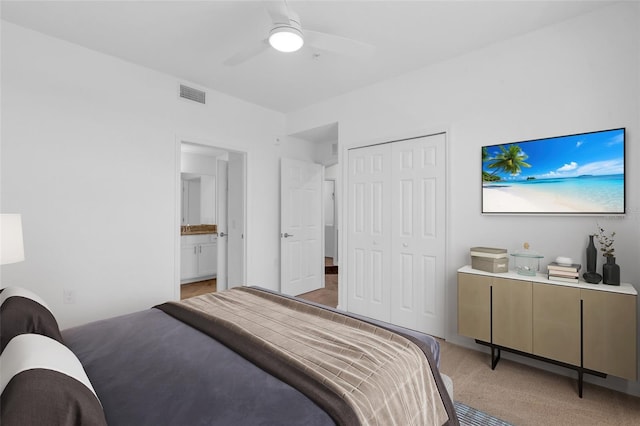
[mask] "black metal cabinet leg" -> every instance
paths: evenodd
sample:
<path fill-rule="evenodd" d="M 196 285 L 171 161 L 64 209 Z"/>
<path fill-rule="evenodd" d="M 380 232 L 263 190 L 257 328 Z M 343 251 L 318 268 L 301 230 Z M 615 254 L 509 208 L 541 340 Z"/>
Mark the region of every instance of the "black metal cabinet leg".
<path fill-rule="evenodd" d="M 499 361 L 501 356 L 501 352 L 500 348 L 497 348 L 491 345 L 491 357 L 492 365 L 491 363 L 492 369 L 493 370 L 495 370 L 495 368 L 497 365 Z M 495 354 L 495 350 L 497 349 L 497 357 Z"/>
<path fill-rule="evenodd" d="M 583 396 L 583 372 L 584 371 L 580 370 L 578 372 L 578 385 L 579 397 L 582 398 Z"/>

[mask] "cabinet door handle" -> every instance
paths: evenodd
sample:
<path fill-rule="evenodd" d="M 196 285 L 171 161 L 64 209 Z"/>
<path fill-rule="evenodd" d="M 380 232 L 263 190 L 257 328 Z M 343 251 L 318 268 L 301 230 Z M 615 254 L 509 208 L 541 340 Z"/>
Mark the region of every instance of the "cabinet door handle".
<path fill-rule="evenodd" d="M 199 253 L 202 253 L 202 246 L 199 246 Z"/>
<path fill-rule="evenodd" d="M 198 247 L 194 246 L 194 255 L 197 254 L 197 248 Z"/>

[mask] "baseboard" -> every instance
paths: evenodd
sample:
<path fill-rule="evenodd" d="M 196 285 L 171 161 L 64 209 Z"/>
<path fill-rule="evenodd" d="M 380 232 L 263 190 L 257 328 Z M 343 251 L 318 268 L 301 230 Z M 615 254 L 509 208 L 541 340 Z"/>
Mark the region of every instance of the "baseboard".
<path fill-rule="evenodd" d="M 192 284 L 193 283 L 203 281 L 211 280 L 217 278 L 217 275 L 210 275 L 206 276 L 194 278 L 189 279 L 181 280 L 180 285 Z"/>

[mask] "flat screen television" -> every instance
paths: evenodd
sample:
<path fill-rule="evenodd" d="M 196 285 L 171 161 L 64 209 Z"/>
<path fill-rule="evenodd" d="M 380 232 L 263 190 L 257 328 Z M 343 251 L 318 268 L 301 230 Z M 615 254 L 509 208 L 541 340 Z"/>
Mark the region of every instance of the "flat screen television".
<path fill-rule="evenodd" d="M 492 214 L 616 215 L 625 213 L 625 128 L 620 128 L 593 132 L 493 145 L 482 146 L 482 213 Z"/>

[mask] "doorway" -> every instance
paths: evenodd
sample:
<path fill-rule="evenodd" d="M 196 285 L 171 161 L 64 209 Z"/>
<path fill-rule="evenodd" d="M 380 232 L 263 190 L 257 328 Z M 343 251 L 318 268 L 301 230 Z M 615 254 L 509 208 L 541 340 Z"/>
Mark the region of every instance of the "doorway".
<path fill-rule="evenodd" d="M 339 127 L 338 122 L 332 122 L 314 128 L 310 128 L 288 135 L 314 144 L 313 162 L 322 165 L 324 177 L 321 183 L 322 192 L 318 201 L 320 209 L 324 218 L 321 227 L 320 233 L 323 241 L 318 256 L 322 269 L 324 265 L 324 287 L 299 296 L 303 298 L 332 306 L 338 305 L 339 292 L 338 273 L 337 269 L 340 262 L 339 257 L 340 215 L 335 212 L 340 212 L 341 184 L 341 173 L 339 163 Z M 332 225 L 325 226 L 327 216 L 333 218 Z M 333 206 L 328 206 L 325 202 L 328 198 Z M 333 214 L 326 213 L 333 210 Z"/>
<path fill-rule="evenodd" d="M 325 177 L 323 190 L 324 220 L 325 245 L 324 249 L 325 263 L 326 266 L 337 266 L 337 241 L 336 212 L 335 191 L 336 183 L 335 179 L 326 179 Z"/>
<path fill-rule="evenodd" d="M 336 193 L 337 189 L 336 178 L 326 176 L 333 176 L 337 168 L 337 164 L 325 167 L 325 179 L 323 183 L 324 236 L 325 240 L 324 253 L 324 287 L 320 289 L 305 293 L 298 296 L 303 299 L 331 307 L 336 309 L 339 304 L 338 258 L 337 239 L 338 232 L 337 223 L 338 222 Z"/>
<path fill-rule="evenodd" d="M 336 159 L 332 159 L 331 164 L 325 165 L 324 197 L 325 227 L 325 288 L 328 298 L 330 294 L 331 306 L 334 302 L 337 308 L 338 302 L 339 288 L 339 272 L 340 258 L 339 247 L 340 215 L 338 214 L 340 206 L 340 179 L 339 164 Z"/>
<path fill-rule="evenodd" d="M 176 297 L 181 299 L 217 291 L 244 284 L 246 261 L 245 229 L 246 225 L 246 153 L 213 146 L 208 144 L 181 140 L 178 144 L 178 183 L 179 193 L 177 205 L 179 229 L 176 253 L 178 269 L 178 284 L 176 288 Z"/>

